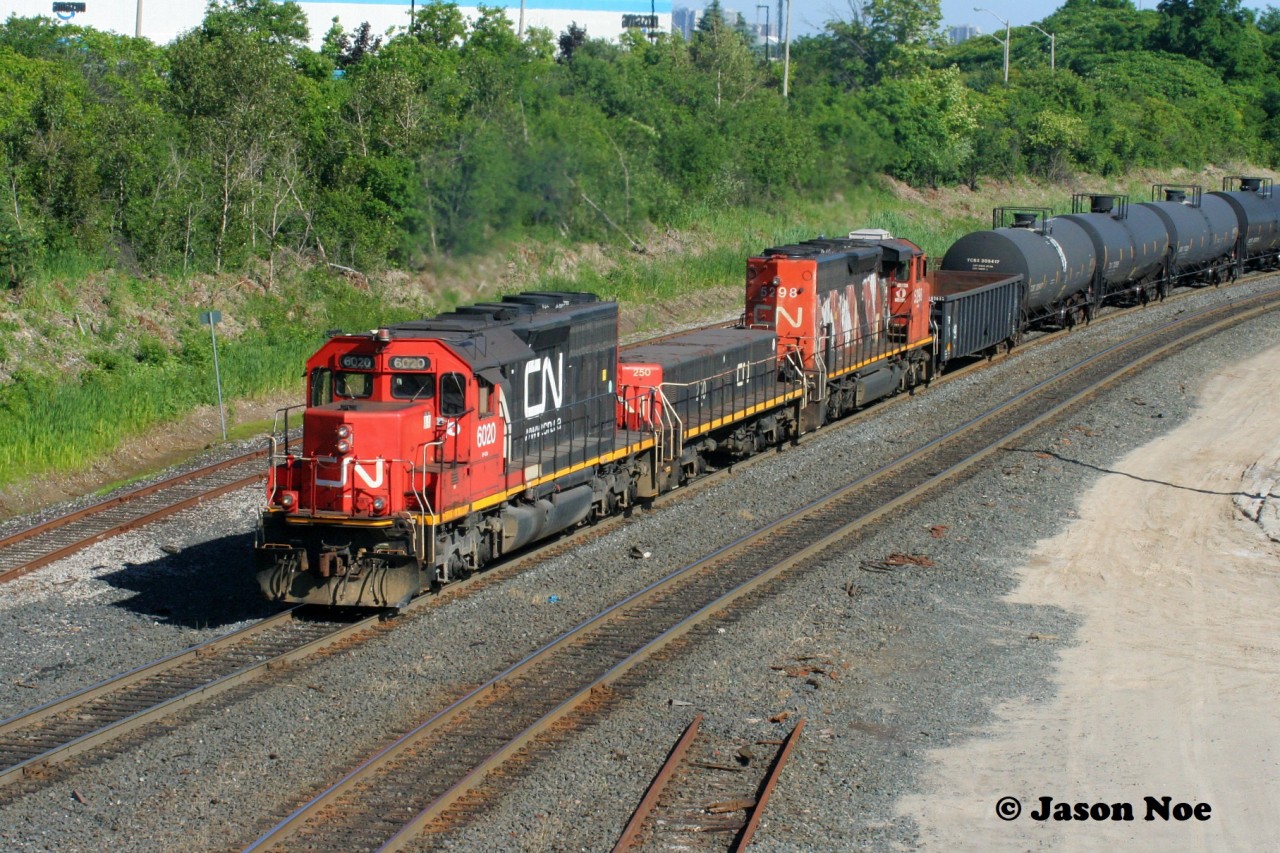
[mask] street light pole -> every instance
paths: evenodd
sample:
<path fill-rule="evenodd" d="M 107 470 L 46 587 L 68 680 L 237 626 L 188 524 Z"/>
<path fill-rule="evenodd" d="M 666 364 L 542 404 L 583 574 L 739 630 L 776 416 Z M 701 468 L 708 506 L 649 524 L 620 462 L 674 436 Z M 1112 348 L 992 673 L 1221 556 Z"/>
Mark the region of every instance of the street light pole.
<path fill-rule="evenodd" d="M 1004 39 L 1003 74 L 1005 86 L 1008 82 L 1009 68 L 1010 40 L 1010 33 L 1011 29 L 1009 20 L 1001 18 L 989 9 L 974 7 L 974 11 L 979 12 L 986 12 L 994 16 L 998 20 L 1006 26 L 1006 34 Z"/>
<path fill-rule="evenodd" d="M 757 23 L 758 23 L 760 10 L 764 9 L 764 58 L 767 65 L 769 58 L 769 39 L 771 8 L 768 4 L 757 4 Z"/>
<path fill-rule="evenodd" d="M 786 7 L 785 39 L 784 62 L 783 96 L 785 100 L 788 96 L 789 86 L 790 35 L 791 11 L 791 0 L 787 0 Z"/>
<path fill-rule="evenodd" d="M 1034 24 L 1029 24 L 1029 26 L 1038 31 L 1050 39 L 1051 49 L 1051 71 L 1055 70 L 1055 58 L 1056 36 L 1055 34 L 1049 33 Z"/>

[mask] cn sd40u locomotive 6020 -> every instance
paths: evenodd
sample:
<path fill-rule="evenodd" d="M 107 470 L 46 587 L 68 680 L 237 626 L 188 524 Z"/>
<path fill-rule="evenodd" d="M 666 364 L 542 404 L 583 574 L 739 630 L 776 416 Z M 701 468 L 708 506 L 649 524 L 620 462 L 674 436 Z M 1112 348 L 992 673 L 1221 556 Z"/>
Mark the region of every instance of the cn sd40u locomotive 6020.
<path fill-rule="evenodd" d="M 1197 188 L 1132 208 L 1123 197 L 1092 197 L 1089 210 L 1051 219 L 1045 213 L 1019 216 L 1014 227 L 967 234 L 946 253 L 941 269 L 932 270 L 919 247 L 880 230 L 772 248 L 747 261 L 745 312 L 737 327 L 696 330 L 620 349 L 617 304 L 584 293 L 532 292 L 362 334 L 336 334 L 307 362 L 307 405 L 283 412 L 272 448 L 265 508 L 256 545 L 258 582 L 269 599 L 340 606 L 401 607 L 418 592 L 454 581 L 531 542 L 655 497 L 707 469 L 779 445 L 876 400 L 923 384 L 953 359 L 1012 345 L 1030 325 L 1084 321 L 1102 301 L 1160 296 L 1173 284 L 1217 282 L 1251 268 L 1274 267 L 1280 244 L 1280 214 L 1267 182 L 1242 178 L 1239 190 L 1202 194 Z M 301 407 L 301 447 L 285 443 Z"/>

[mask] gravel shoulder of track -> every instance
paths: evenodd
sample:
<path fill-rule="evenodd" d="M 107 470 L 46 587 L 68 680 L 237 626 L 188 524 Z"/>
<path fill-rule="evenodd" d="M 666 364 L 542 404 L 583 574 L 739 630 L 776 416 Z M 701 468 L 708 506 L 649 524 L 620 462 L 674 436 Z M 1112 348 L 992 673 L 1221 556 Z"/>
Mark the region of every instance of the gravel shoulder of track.
<path fill-rule="evenodd" d="M 914 844 L 914 827 L 893 813 L 892 802 L 913 786 L 923 751 L 967 736 L 989 721 L 994 703 L 1019 696 L 1033 702 L 1048 695 L 1057 650 L 1071 641 L 1074 619 L 1060 609 L 1011 606 L 1002 600 L 1028 547 L 1061 528 L 1083 488 L 1118 456 L 1162 432 L 1189 412 L 1196 375 L 1273 345 L 1280 321 L 1273 314 L 1171 359 L 1048 434 L 1006 450 L 958 488 L 930 500 L 788 584 L 786 594 L 741 621 L 715 628 L 607 719 L 572 739 L 475 825 L 445 843 L 456 849 L 503 848 L 597 849 L 609 847 L 682 727 L 700 710 L 718 736 L 768 740 L 788 726 L 767 721 L 783 710 L 809 719 L 804 746 L 788 768 L 758 843 L 765 849 L 883 849 Z M 610 603 L 828 490 L 823 484 L 847 482 L 1045 377 L 1061 364 L 1200 301 L 1236 298 L 1275 282 L 1209 292 L 1085 330 L 893 404 L 853 430 L 828 429 L 665 509 L 638 513 L 618 529 L 505 582 L 412 619 L 368 644 L 301 665 L 274 687 L 243 688 L 147 729 L 148 741 L 73 762 L 39 787 L 0 793 L 0 842 L 14 850 L 205 850 L 248 841 L 389 737 Z M 261 492 L 251 488 L 109 542 L 8 585 L 0 607 L 0 665 L 11 688 L 0 692 L 0 715 L 15 713 L 257 618 L 271 609 L 258 601 L 249 549 Z M 796 680 L 773 668 L 813 654 L 831 662 L 831 676 Z M 875 572 L 862 565 L 892 553 L 925 554 L 934 565 Z M 634 547 L 653 553 L 649 560 L 629 557 Z"/>

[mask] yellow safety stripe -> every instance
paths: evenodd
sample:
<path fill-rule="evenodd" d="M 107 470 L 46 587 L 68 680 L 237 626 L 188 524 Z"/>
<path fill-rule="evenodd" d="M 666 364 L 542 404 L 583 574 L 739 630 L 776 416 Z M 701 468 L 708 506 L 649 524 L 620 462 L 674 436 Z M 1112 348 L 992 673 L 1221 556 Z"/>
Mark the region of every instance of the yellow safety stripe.
<path fill-rule="evenodd" d="M 648 438 L 564 469 L 541 476 L 518 486 L 494 494 L 478 501 L 435 514 L 420 514 L 415 517 L 420 524 L 437 525 L 463 517 L 470 513 L 482 510 L 501 503 L 526 490 L 594 466 L 608 463 L 620 458 L 640 452 L 654 446 L 656 439 Z M 360 519 L 345 516 L 340 519 L 303 516 L 286 516 L 286 523 L 299 526 L 328 525 L 375 528 L 387 527 L 394 523 L 394 518 Z"/>
<path fill-rule="evenodd" d="M 803 389 L 797 389 L 763 403 L 757 404 L 723 417 L 717 418 L 689 429 L 684 432 L 685 437 L 695 437 L 750 416 L 776 407 L 799 398 L 803 395 Z"/>

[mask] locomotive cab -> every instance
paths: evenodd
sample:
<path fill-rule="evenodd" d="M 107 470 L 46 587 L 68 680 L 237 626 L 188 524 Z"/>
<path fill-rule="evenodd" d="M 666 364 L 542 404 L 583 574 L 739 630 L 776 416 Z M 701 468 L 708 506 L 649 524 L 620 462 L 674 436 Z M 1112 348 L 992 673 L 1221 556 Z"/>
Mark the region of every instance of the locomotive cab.
<path fill-rule="evenodd" d="M 466 361 L 441 340 L 392 339 L 385 329 L 373 334 L 335 337 L 309 361 L 301 453 L 289 453 L 270 471 L 261 558 L 260 582 L 270 597 L 341 604 L 352 596 L 372 606 L 399 606 L 423 586 L 420 518 L 450 499 L 449 476 L 465 469 L 468 477 L 499 481 L 503 473 L 503 424 L 495 409 L 495 388 L 473 372 Z"/>

